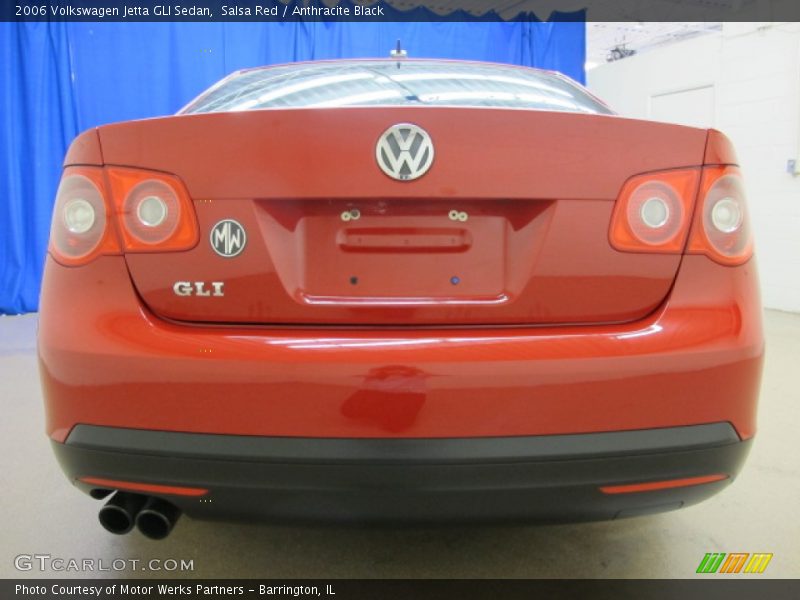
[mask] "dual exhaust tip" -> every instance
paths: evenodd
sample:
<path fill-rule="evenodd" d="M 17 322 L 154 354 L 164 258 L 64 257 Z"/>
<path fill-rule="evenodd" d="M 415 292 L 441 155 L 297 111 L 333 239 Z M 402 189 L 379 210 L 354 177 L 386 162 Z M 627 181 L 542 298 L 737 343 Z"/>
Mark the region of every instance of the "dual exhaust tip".
<path fill-rule="evenodd" d="M 126 534 L 136 526 L 142 534 L 151 539 L 158 540 L 166 538 L 171 532 L 181 513 L 179 509 L 170 503 L 158 498 L 120 491 L 114 494 L 101 509 L 98 516 L 100 523 L 107 531 L 119 535 Z"/>

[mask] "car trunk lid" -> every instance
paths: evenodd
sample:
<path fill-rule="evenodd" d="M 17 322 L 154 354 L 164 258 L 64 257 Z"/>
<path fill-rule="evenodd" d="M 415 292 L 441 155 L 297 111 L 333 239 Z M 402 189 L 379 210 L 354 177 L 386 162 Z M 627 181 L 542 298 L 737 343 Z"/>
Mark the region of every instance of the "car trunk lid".
<path fill-rule="evenodd" d="M 619 322 L 641 318 L 656 308 L 668 294 L 680 262 L 679 254 L 640 254 L 615 251 L 608 242 L 608 228 L 616 197 L 627 178 L 644 172 L 702 164 L 706 135 L 704 130 L 610 116 L 507 109 L 434 107 L 362 107 L 326 109 L 294 109 L 185 115 L 100 127 L 100 137 L 105 164 L 165 171 L 182 178 L 193 200 L 201 235 L 198 245 L 189 251 L 127 254 L 126 258 L 133 282 L 146 305 L 159 316 L 181 321 L 230 324 L 421 325 L 474 325 Z M 387 176 L 376 163 L 376 144 L 388 126 L 410 122 L 429 132 L 436 154 L 429 171 L 418 179 L 403 182 Z M 190 294 L 176 294 L 176 283 L 190 283 Z M 225 243 L 233 250 L 246 238 L 240 252 L 226 257 Z M 204 294 L 221 282 L 222 294 Z"/>

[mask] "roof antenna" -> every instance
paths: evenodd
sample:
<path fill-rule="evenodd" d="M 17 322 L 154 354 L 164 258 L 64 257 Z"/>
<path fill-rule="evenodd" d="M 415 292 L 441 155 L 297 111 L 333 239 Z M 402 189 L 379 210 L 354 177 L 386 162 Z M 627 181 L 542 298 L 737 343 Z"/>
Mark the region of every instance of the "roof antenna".
<path fill-rule="evenodd" d="M 396 48 L 390 51 L 390 56 L 396 58 L 400 59 L 404 58 L 408 55 L 406 50 L 402 48 L 400 39 L 397 39 Z M 398 59 L 397 68 L 399 69 L 401 65 Z"/>

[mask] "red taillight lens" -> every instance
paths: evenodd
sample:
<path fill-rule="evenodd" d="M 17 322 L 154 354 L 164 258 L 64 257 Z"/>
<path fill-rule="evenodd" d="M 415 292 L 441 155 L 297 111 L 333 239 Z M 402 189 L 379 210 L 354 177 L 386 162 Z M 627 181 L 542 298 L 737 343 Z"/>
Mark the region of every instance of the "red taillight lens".
<path fill-rule="evenodd" d="M 618 250 L 640 252 L 681 253 L 685 245 L 700 175 L 699 169 L 681 169 L 640 175 L 632 178 L 626 182 L 616 203 L 611 222 L 610 235 L 611 244 Z"/>
<path fill-rule="evenodd" d="M 675 253 L 686 252 L 696 254 L 705 254 L 715 261 L 724 265 L 737 265 L 746 262 L 753 254 L 753 243 L 740 171 L 734 166 L 705 166 L 702 170 L 696 169 L 685 169 L 653 173 L 636 176 L 626 182 L 615 206 L 610 229 L 610 241 L 615 248 L 622 251 Z"/>
<path fill-rule="evenodd" d="M 190 198 L 182 183 L 177 177 L 161 173 L 112 167 L 107 169 L 110 186 L 119 217 L 124 250 L 136 252 L 145 251 L 172 251 L 189 249 L 197 243 L 198 229 Z"/>
<path fill-rule="evenodd" d="M 716 166 L 704 168 L 701 187 L 700 202 L 696 210 L 687 252 L 697 254 L 705 254 L 717 262 L 727 265 L 736 265 L 744 263 L 752 256 L 753 250 L 752 233 L 747 212 L 746 201 L 740 171 L 734 166 Z"/>
<path fill-rule="evenodd" d="M 183 184 L 177 177 L 162 173 L 135 169 L 90 167 L 70 167 L 65 170 L 59 187 L 52 221 L 50 251 L 56 260 L 63 264 L 73 266 L 87 263 L 102 254 L 118 254 L 123 250 L 127 252 L 153 251 L 158 252 L 185 250 L 195 246 L 199 233 L 191 200 Z"/>
<path fill-rule="evenodd" d="M 61 263 L 71 266 L 87 263 L 100 254 L 114 254 L 120 251 L 115 235 L 110 226 L 108 216 L 110 212 L 106 199 L 105 187 L 102 169 L 97 167 L 73 167 L 65 170 L 58 188 L 51 226 L 50 245 L 50 252 Z"/>

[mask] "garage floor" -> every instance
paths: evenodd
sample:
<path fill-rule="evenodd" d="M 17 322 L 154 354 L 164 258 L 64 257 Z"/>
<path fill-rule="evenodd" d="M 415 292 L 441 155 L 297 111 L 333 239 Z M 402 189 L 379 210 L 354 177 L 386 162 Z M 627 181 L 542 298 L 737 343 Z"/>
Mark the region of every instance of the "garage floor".
<path fill-rule="evenodd" d="M 101 504 L 73 490 L 61 473 L 46 442 L 35 352 L 36 315 L 0 318 L 0 394 L 4 419 L 0 446 L 5 484 L 2 499 L 3 526 L 0 577 L 88 576 L 92 574 L 21 572 L 14 568 L 14 557 L 21 554 L 43 554 L 66 559 L 102 558 L 108 566 L 113 559 L 193 559 L 194 571 L 184 575 L 208 578 L 231 577 L 283 578 L 288 577 L 534 577 L 616 577 L 691 578 L 705 552 L 771 552 L 775 555 L 763 576 L 800 578 L 800 462 L 798 456 L 800 425 L 800 398 L 798 376 L 800 361 L 800 316 L 770 311 L 766 312 L 767 358 L 761 398 L 760 433 L 743 474 L 730 488 L 706 503 L 673 513 L 614 522 L 560 526 L 358 529 L 335 527 L 283 527 L 197 522 L 182 518 L 172 536 L 163 542 L 151 542 L 136 532 L 119 538 L 103 531 L 95 515 Z M 162 576 L 166 574 L 134 571 L 115 575 Z"/>

